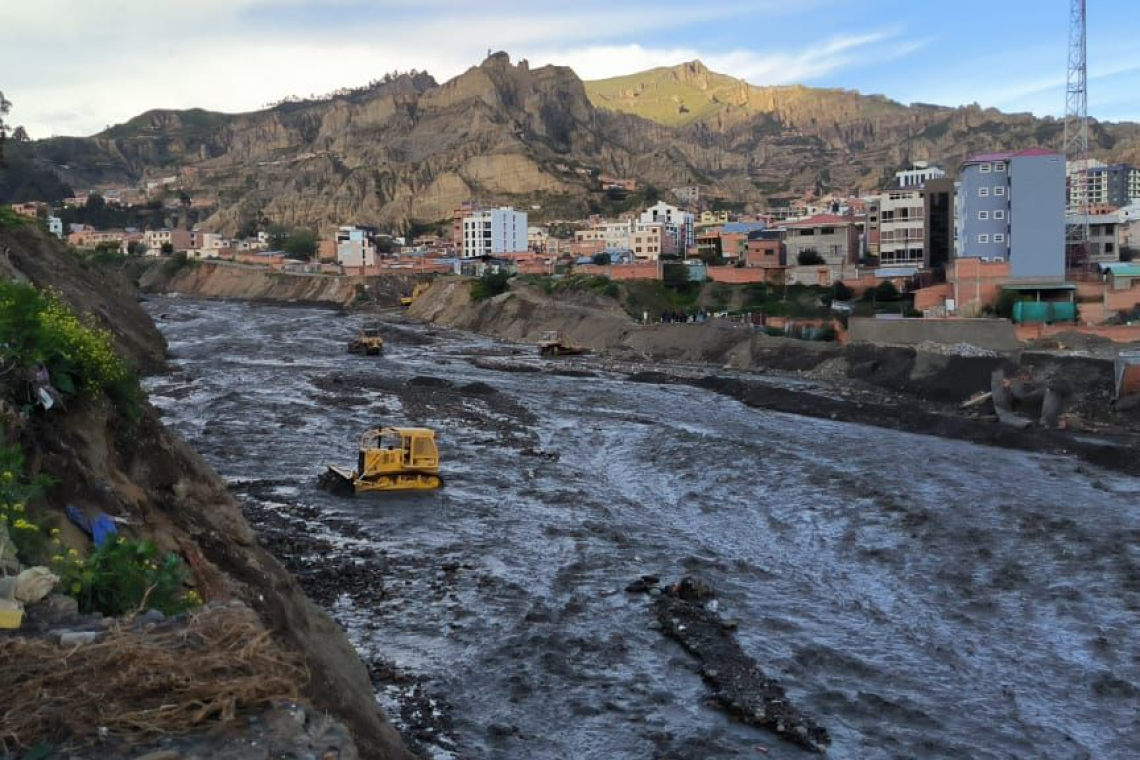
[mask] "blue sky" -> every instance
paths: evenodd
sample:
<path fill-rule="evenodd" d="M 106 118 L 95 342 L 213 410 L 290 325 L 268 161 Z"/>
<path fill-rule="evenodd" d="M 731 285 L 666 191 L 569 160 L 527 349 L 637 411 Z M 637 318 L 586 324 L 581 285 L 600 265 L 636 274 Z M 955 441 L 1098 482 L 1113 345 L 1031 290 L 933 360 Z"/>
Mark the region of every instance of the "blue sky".
<path fill-rule="evenodd" d="M 798 83 L 884 94 L 899 101 L 960 105 L 974 102 L 1004 110 L 1059 115 L 1064 106 L 1069 0 L 957 0 L 951 4 L 914 0 L 689 0 L 577 0 L 571 3 L 515 0 L 191 0 L 39 0 L 6 8 L 0 31 L 0 88 L 15 105 L 8 121 L 25 125 L 34 138 L 58 134 L 90 134 L 151 108 L 201 107 L 226 111 L 249 111 L 289 95 L 308 95 L 363 84 L 392 70 L 425 69 L 442 81 L 481 61 L 488 49 L 503 50 L 536 66 L 548 63 L 571 65 L 584 79 L 612 76 L 699 58 L 714 70 L 760 85 Z M 1100 120 L 1140 120 L 1140 0 L 1089 0 L 1089 111 Z"/>

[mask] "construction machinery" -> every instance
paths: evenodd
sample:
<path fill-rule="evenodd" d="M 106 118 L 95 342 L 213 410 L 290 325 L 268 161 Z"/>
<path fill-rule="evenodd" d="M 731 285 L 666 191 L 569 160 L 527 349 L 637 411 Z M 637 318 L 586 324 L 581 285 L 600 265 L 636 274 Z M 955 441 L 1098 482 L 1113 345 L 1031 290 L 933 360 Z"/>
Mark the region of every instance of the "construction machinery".
<path fill-rule="evenodd" d="M 369 355 L 378 355 L 382 353 L 384 348 L 384 342 L 379 324 L 365 324 L 361 329 L 358 337 L 350 341 L 348 345 L 348 352 Z"/>
<path fill-rule="evenodd" d="M 356 493 L 394 491 L 418 491 L 438 489 L 444 484 L 439 474 L 439 456 L 434 430 L 418 427 L 386 427 L 368 430 L 360 437 L 357 467 L 353 470 L 330 465 L 320 479 L 320 486 L 334 493 L 349 495 Z"/>
<path fill-rule="evenodd" d="M 560 331 L 545 331 L 538 342 L 540 356 L 551 357 L 578 355 L 589 353 L 588 348 L 570 343 Z"/>
<path fill-rule="evenodd" d="M 420 282 L 415 285 L 410 295 L 401 297 L 400 302 L 402 306 L 406 308 L 411 306 L 430 286 L 430 282 Z"/>

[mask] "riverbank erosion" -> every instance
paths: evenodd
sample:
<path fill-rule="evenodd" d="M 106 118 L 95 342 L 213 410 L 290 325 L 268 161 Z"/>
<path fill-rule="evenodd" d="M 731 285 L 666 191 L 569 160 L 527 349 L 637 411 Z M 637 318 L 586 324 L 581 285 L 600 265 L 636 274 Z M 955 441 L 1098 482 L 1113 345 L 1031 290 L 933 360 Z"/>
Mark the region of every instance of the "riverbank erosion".
<path fill-rule="evenodd" d="M 220 261 L 198 261 L 172 258 L 161 261 L 144 261 L 134 267 L 139 288 L 146 293 L 176 293 L 198 297 L 330 306 L 340 308 L 356 306 L 398 306 L 400 297 L 410 293 L 416 280 L 415 275 L 374 277 L 348 276 L 282 272 L 260 267 Z"/>
<path fill-rule="evenodd" d="M 0 426 L 9 444 L 19 444 L 31 473 L 51 474 L 51 483 L 37 508 L 66 528 L 62 515 L 65 504 L 85 513 L 107 515 L 129 536 L 153 541 L 161 552 L 174 552 L 190 570 L 193 589 L 206 603 L 206 612 L 220 605 L 239 604 L 256 612 L 257 623 L 282 650 L 298 661 L 300 696 L 313 704 L 314 721 L 323 713 L 345 723 L 354 738 L 341 747 L 343 757 L 400 758 L 412 757 L 377 706 L 367 672 L 341 628 L 307 598 L 296 582 L 262 546 L 222 482 L 198 454 L 164 427 L 155 411 L 145 400 L 129 411 L 103 397 L 77 396 L 63 408 L 44 409 L 5 402 L 0 410 Z M 140 373 L 155 372 L 164 366 L 165 342 L 139 304 L 129 284 L 85 261 L 48 236 L 32 228 L 0 229 L 0 277 L 54 291 L 65 305 L 111 333 L 121 355 Z M 113 752 L 97 746 L 102 736 L 51 736 L 49 741 L 90 746 L 91 757 L 133 756 L 123 749 Z M 1 380 L 13 399 L 22 391 L 14 374 Z M 218 718 L 235 717 L 232 706 Z"/>
<path fill-rule="evenodd" d="M 1140 444 L 1140 409 L 1117 408 L 1113 401 L 1113 366 L 1104 358 L 1025 350 L 1004 353 L 934 345 L 920 347 L 804 341 L 770 336 L 729 320 L 710 319 L 701 323 L 639 324 L 615 300 L 589 291 L 551 295 L 530 284 L 515 282 L 506 293 L 481 301 L 471 299 L 469 281 L 457 277 L 437 280 L 408 310 L 411 317 L 445 327 L 477 332 L 522 343 L 536 343 L 544 331 L 559 330 L 567 339 L 625 367 L 636 380 L 692 383 L 734 397 L 751 406 L 1035 451 L 1070 452 L 1097 464 L 1131 472 L 1140 471 L 1133 453 Z M 1055 390 L 1064 400 L 1063 430 L 1041 426 L 1016 429 L 1001 423 L 986 405 L 961 406 L 974 396 L 991 390 L 994 376 L 1027 378 Z M 800 381 L 794 384 L 765 382 L 764 375 Z"/>

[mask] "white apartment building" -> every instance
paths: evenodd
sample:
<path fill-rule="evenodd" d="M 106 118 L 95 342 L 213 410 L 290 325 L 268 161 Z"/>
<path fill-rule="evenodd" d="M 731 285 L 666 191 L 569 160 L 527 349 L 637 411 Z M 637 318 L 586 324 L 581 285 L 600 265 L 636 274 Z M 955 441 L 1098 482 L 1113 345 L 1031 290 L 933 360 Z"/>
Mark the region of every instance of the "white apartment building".
<path fill-rule="evenodd" d="M 664 202 L 659 202 L 640 214 L 638 222 L 643 225 L 661 223 L 666 225 L 666 235 L 672 239 L 676 252 L 684 253 L 695 245 L 695 218 L 693 214 Z"/>
<path fill-rule="evenodd" d="M 375 265 L 376 255 L 376 248 L 374 242 L 374 235 L 372 231 L 352 226 L 342 226 L 337 229 L 336 240 L 337 261 L 340 265 L 348 267 L 368 267 Z"/>
<path fill-rule="evenodd" d="M 527 214 L 506 206 L 496 209 L 477 211 L 463 218 L 463 243 L 462 254 L 463 258 L 476 258 L 488 255 L 498 255 L 508 253 L 528 251 L 528 235 Z"/>
<path fill-rule="evenodd" d="M 881 267 L 905 266 L 922 267 L 924 263 L 924 199 L 921 189 L 894 190 L 878 197 L 879 257 Z"/>
<path fill-rule="evenodd" d="M 933 166 L 924 161 L 914 161 L 911 169 L 896 172 L 895 176 L 900 189 L 915 188 L 921 188 L 928 180 L 939 179 L 946 177 L 946 172 L 937 166 Z"/>

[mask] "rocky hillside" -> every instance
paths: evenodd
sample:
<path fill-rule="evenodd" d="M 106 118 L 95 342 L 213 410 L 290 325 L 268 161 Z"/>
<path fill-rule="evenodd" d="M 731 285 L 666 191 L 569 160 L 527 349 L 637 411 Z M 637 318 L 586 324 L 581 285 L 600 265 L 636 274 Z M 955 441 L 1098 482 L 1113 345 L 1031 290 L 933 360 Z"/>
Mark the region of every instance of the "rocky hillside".
<path fill-rule="evenodd" d="M 534 68 L 498 53 L 442 86 L 426 75 L 402 76 L 362 90 L 318 100 L 287 103 L 253 113 L 231 115 L 201 111 L 151 111 L 90 138 L 55 138 L 34 143 L 37 158 L 78 189 L 103 184 L 134 184 L 145 178 L 180 176 L 193 199 L 217 201 L 212 227 L 232 233 L 267 220 L 291 225 L 376 224 L 406 229 L 447 220 L 458 203 L 469 199 L 526 206 L 536 218 L 568 217 L 613 208 L 583 169 L 631 177 L 661 189 L 690 184 L 702 185 L 708 198 L 760 210 L 775 196 L 807 190 L 861 192 L 881 187 L 892 172 L 914 160 L 933 160 L 951 168 L 968 153 L 994 149 L 1060 145 L 1062 127 L 1058 121 L 970 106 L 962 108 L 900 104 L 879 96 L 803 87 L 758 87 L 707 70 L 699 61 L 601 82 L 583 83 L 568 67 Z M 1140 163 L 1140 124 L 1096 124 L 1093 133 L 1097 157 Z"/>
<path fill-rule="evenodd" d="M 46 494 L 44 510 L 58 514 L 66 504 L 120 518 L 132 537 L 153 540 L 163 552 L 176 552 L 192 570 L 196 590 L 208 602 L 242 601 L 256 612 L 262 624 L 285 649 L 299 656 L 308 675 L 306 695 L 320 712 L 332 714 L 350 727 L 363 757 L 411 758 L 376 704 L 368 674 L 343 631 L 305 596 L 296 582 L 262 546 L 223 483 L 202 459 L 163 426 L 156 412 L 144 403 L 138 414 L 128 414 L 104 397 L 71 399 L 63 409 L 25 411 L 3 399 L 24 395 L 9 367 L 0 382 L 0 427 L 7 443 L 19 443 L 33 473 L 49 473 L 54 481 Z M 0 230 L 0 277 L 54 291 L 72 309 L 112 332 L 121 354 L 139 371 L 152 371 L 164 366 L 165 343 L 127 284 L 83 262 L 54 239 L 31 226 Z"/>

